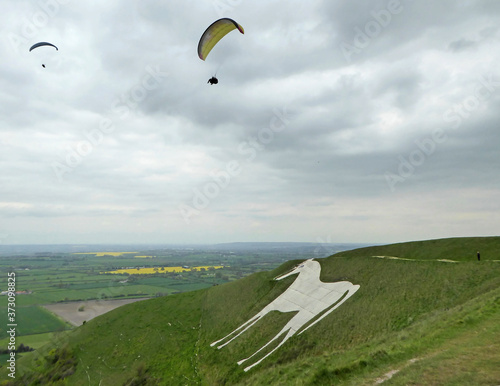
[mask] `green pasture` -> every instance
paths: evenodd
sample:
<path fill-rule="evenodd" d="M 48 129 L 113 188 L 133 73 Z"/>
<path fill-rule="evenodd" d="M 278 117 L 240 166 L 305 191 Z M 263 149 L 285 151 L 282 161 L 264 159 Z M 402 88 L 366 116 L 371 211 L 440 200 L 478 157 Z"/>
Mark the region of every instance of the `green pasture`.
<path fill-rule="evenodd" d="M 168 287 L 177 283 L 185 281 L 179 279 L 167 277 L 157 277 L 159 276 L 147 277 L 150 275 L 144 275 L 137 280 L 133 283 L 152 285 L 164 287 Z"/>
<path fill-rule="evenodd" d="M 3 365 L 7 363 L 6 361 L 10 358 L 10 355 L 8 354 L 0 354 L 0 362 L 1 366 L 5 366 Z M 7 376 L 5 371 L 5 377 L 1 379 L 4 380 Z"/>
<path fill-rule="evenodd" d="M 22 344 L 31 348 L 37 349 L 41 347 L 47 343 L 51 341 L 54 336 L 54 332 L 50 332 L 46 333 L 41 333 L 29 335 L 23 335 L 16 339 L 16 346 Z M 0 348 L 6 348 L 9 342 L 9 338 L 5 338 L 0 340 Z"/>
<path fill-rule="evenodd" d="M 63 330 L 71 328 L 69 324 L 63 321 L 42 307 L 38 306 L 30 306 L 26 307 L 16 307 L 16 321 L 17 325 L 16 330 L 16 336 L 20 337 L 24 335 L 30 335 Z M 10 323 L 7 319 L 7 309 L 3 306 L 0 310 L 0 321 L 2 321 L 2 327 L 0 330 L 0 339 L 5 339 L 8 335 L 5 326 Z"/>
<path fill-rule="evenodd" d="M 200 283 L 179 283 L 169 286 L 168 289 L 172 292 L 182 292 L 193 291 L 201 289 L 209 288 L 209 287 L 213 286 L 213 284 L 204 282 Z"/>
<path fill-rule="evenodd" d="M 197 277 L 193 276 L 189 276 L 181 279 L 176 279 L 155 277 L 147 278 L 147 277 L 136 280 L 133 284 L 143 284 L 152 286 L 156 286 L 173 289 L 186 291 L 187 290 L 195 289 L 204 288 L 211 286 L 215 284 L 221 284 L 223 281 L 214 277 L 203 277 L 205 276 Z"/>

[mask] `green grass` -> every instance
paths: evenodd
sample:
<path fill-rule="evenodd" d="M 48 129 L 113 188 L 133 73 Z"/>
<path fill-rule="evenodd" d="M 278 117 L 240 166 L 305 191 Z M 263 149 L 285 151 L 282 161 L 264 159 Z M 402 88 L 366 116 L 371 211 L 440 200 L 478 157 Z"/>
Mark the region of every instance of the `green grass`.
<path fill-rule="evenodd" d="M 418 382 L 422 384 L 439 384 L 456 385 L 489 384 L 493 385 L 498 384 L 500 377 L 500 311 L 488 319 L 469 321 L 467 328 L 461 331 L 453 338 L 445 342 L 434 352 L 411 365 L 404 368 L 386 384 L 393 385 L 399 385 L 414 384 Z"/>
<path fill-rule="evenodd" d="M 278 332 L 292 314 L 271 313 L 236 340 L 220 350 L 210 347 L 210 343 L 228 334 L 278 296 L 295 280 L 294 276 L 276 282 L 273 278 L 293 266 L 294 262 L 288 262 L 273 271 L 256 273 L 237 281 L 201 290 L 126 305 L 94 319 L 56 341 L 58 348 L 67 345 L 77 360 L 76 372 L 67 379 L 70 385 L 104 384 L 123 384 L 134 377 L 153 380 L 165 385 L 188 384 L 215 385 L 231 384 L 254 385 L 369 385 L 392 369 L 401 370 L 386 384 L 494 384 L 500 379 L 498 354 L 500 346 L 500 263 L 489 261 L 497 259 L 496 250 L 500 251 L 500 238 L 473 238 L 436 240 L 367 248 L 338 254 L 320 261 L 322 267 L 321 280 L 328 282 L 346 280 L 361 286 L 354 296 L 311 329 L 294 337 L 259 365 L 246 373 L 235 362 L 252 354 Z M 26 355 L 18 361 L 19 372 L 28 372 L 36 368 L 35 359 L 47 354 L 52 346 L 48 345 L 36 353 Z M 418 261 L 377 259 L 377 255 L 407 257 Z M 485 258 L 480 263 L 475 260 L 475 249 L 480 249 Z M 436 261 L 443 258 L 460 261 L 455 264 Z"/>
<path fill-rule="evenodd" d="M 385 353 L 383 360 L 376 361 L 370 366 L 350 379 L 337 383 L 341 385 L 372 385 L 377 380 L 392 370 L 400 371 L 385 383 L 390 385 L 425 384 L 472 384 L 476 385 L 491 384 L 500 377 L 498 351 L 500 343 L 500 287 L 452 309 L 436 311 L 412 326 L 398 333 L 356 350 L 358 357 L 369 363 L 374 353 Z"/>
<path fill-rule="evenodd" d="M 142 302 L 140 307 L 124 306 L 108 313 L 105 319 L 97 318 L 87 323 L 69 336 L 69 340 L 83 366 L 78 366 L 74 378 L 96 382 L 101 379 L 118 384 L 122 384 L 136 373 L 138 367 L 144 363 L 155 370 L 155 374 L 168 374 L 165 379 L 175 383 L 181 379 L 197 379 L 196 372 L 191 361 L 197 340 L 200 317 L 199 305 L 203 294 L 199 292 L 191 292 L 182 295 L 149 300 Z M 166 305 L 167 314 L 158 317 Z M 128 327 L 135 323 L 134 330 Z M 175 314 L 168 311 L 175 309 Z"/>

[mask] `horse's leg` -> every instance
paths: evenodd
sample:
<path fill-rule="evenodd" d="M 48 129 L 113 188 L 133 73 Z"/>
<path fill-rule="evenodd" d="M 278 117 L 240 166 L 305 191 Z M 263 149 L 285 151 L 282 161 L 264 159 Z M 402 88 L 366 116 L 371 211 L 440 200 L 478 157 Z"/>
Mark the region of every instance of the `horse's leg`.
<path fill-rule="evenodd" d="M 233 331 L 221 339 L 216 341 L 210 344 L 212 345 L 209 346 L 213 346 L 226 339 L 241 329 L 246 326 L 246 328 L 245 328 L 227 342 L 217 347 L 219 349 L 223 347 L 239 336 L 257 322 L 260 318 L 266 314 L 268 314 L 261 311 L 253 317 L 246 322 L 241 325 Z"/>
<path fill-rule="evenodd" d="M 261 360 L 268 356 L 273 352 L 298 331 L 302 325 L 308 321 L 304 322 L 303 319 L 304 318 L 303 313 L 299 312 L 289 320 L 287 324 L 267 343 L 249 357 L 244 359 L 237 362 L 239 365 L 251 358 L 257 354 L 264 349 L 274 341 L 280 337 L 283 333 L 287 332 L 286 336 L 283 339 L 275 348 L 257 363 L 260 363 Z M 252 368 L 255 364 L 251 366 Z M 299 326 L 296 325 L 299 324 Z"/>
<path fill-rule="evenodd" d="M 246 373 L 249 370 L 253 367 L 257 365 L 269 356 L 287 341 L 290 337 L 294 335 L 296 331 L 289 328 L 287 334 L 279 344 L 273 349 L 263 357 L 259 360 L 251 365 L 243 369 Z M 273 341 L 279 337 L 285 329 L 286 327 L 277 335 L 273 338 L 273 339 L 247 359 L 238 362 L 238 364 L 242 364 L 245 360 L 249 359 L 271 343 Z"/>
<path fill-rule="evenodd" d="M 343 299 L 341 296 L 341 300 L 334 304 L 331 308 L 312 323 L 304 329 L 305 330 L 300 331 L 298 335 L 302 334 L 305 331 L 317 323 L 325 317 L 330 314 L 330 313 L 341 305 L 359 289 L 359 285 L 355 285 L 353 290 L 349 290 L 343 295 Z"/>
<path fill-rule="evenodd" d="M 281 336 L 285 331 L 290 330 L 290 326 L 288 324 L 279 332 L 268 342 L 250 356 L 237 362 L 239 364 L 237 365 L 241 365 L 244 362 L 253 357 L 268 346 L 270 344 Z"/>

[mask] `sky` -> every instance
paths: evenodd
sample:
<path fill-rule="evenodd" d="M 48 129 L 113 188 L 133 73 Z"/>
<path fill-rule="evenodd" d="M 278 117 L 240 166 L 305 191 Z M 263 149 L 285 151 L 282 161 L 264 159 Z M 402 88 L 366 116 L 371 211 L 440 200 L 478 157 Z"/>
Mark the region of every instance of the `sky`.
<path fill-rule="evenodd" d="M 5 2 L 0 20 L 0 244 L 171 243 L 206 243 L 278 241 L 386 243 L 453 237 L 500 235 L 500 213 L 500 2 L 493 0 L 388 1 L 294 0 L 126 1 L 20 0 Z M 226 35 L 202 62 L 197 55 L 198 41 L 209 24 L 222 17 L 232 18 L 244 28 L 244 35 L 235 30 Z M 30 45 L 42 41 L 51 42 L 59 48 L 41 47 L 29 52 Z M 216 86 L 206 82 L 214 73 L 220 81 Z"/>

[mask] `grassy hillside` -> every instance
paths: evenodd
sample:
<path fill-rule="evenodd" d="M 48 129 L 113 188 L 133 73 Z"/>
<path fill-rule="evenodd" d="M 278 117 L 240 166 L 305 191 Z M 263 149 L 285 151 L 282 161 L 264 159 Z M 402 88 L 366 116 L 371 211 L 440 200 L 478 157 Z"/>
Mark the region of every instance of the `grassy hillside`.
<path fill-rule="evenodd" d="M 449 259 L 461 261 L 477 261 L 476 252 L 479 251 L 481 255 L 481 260 L 500 260 L 500 237 L 472 237 L 468 238 L 452 238 L 410 242 L 379 246 L 373 246 L 339 253 L 342 256 L 377 256 L 381 255 L 394 256 L 405 258 L 435 260 L 440 259 Z"/>
<path fill-rule="evenodd" d="M 296 262 L 288 262 L 274 271 L 255 274 L 238 281 L 202 290 L 143 301 L 121 307 L 91 321 L 68 334 L 61 334 L 56 342 L 58 349 L 51 346 L 26 355 L 18 361 L 18 379 L 23 371 L 32 382 L 37 378 L 44 382 L 66 376 L 60 384 L 77 385 L 121 385 L 125 384 L 200 385 L 266 384 L 329 385 L 334 384 L 357 385 L 371 384 L 391 371 L 399 371 L 386 384 L 500 384 L 500 286 L 500 261 L 500 237 L 433 240 L 373 247 L 340 253 L 320 261 L 322 268 L 321 280 L 327 282 L 346 280 L 361 286 L 357 293 L 327 317 L 303 334 L 293 337 L 262 363 L 246 373 L 236 362 L 249 356 L 276 334 L 293 315 L 289 314 L 271 313 L 236 340 L 220 350 L 210 347 L 210 343 L 225 336 L 282 293 L 297 277 L 293 276 L 274 282 L 274 277 L 289 270 Z M 395 256 L 413 260 L 382 259 L 373 256 Z M 478 263 L 474 253 L 479 249 L 483 260 Z M 437 259 L 455 260 L 459 263 L 442 262 Z M 7 379 L 4 367 L 0 379 Z"/>

